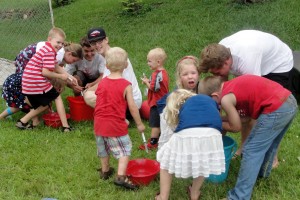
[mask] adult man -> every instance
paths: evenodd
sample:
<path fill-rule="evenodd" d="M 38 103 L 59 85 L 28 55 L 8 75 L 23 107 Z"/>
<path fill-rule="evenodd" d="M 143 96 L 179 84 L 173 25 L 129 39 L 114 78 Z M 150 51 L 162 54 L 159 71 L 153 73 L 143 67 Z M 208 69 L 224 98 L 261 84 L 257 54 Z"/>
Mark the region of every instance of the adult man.
<path fill-rule="evenodd" d="M 293 55 L 291 49 L 277 37 L 268 33 L 255 30 L 243 30 L 223 39 L 217 44 L 211 44 L 204 48 L 201 53 L 201 61 L 200 65 L 202 71 L 207 72 L 227 78 L 229 73 L 238 76 L 246 74 L 251 74 L 265 77 L 279 83 L 288 89 L 291 89 L 289 79 L 293 65 Z"/>
<path fill-rule="evenodd" d="M 274 35 L 260 31 L 254 30 L 243 30 L 223 39 L 217 44 L 213 44 L 209 45 L 203 49 L 200 56 L 201 58 L 200 67 L 202 72 L 209 72 L 215 75 L 224 77 L 227 81 L 229 73 L 233 74 L 234 76 L 238 76 L 246 74 L 249 74 L 261 76 L 277 82 L 287 89 L 294 93 L 292 86 L 293 55 L 291 50 L 287 45 Z M 242 142 L 243 144 L 250 132 L 255 121 L 248 118 L 243 119 L 242 134 Z M 274 160 L 273 166 L 277 168 L 278 162 L 277 155 Z M 241 155 L 242 148 L 237 151 L 236 155 Z"/>
<path fill-rule="evenodd" d="M 109 40 L 103 28 L 99 27 L 101 28 L 93 28 L 89 30 L 87 34 L 88 40 L 91 44 L 94 48 L 95 47 L 98 53 L 105 57 L 106 52 L 110 49 Z M 135 102 L 139 109 L 141 107 L 142 101 L 142 95 L 132 66 L 128 58 L 128 64 L 127 68 L 123 71 L 122 77 L 131 82 L 133 90 L 133 97 Z M 99 84 L 95 84 L 95 85 L 89 88 L 88 89 L 84 94 L 84 99 L 87 104 L 92 107 L 95 107 L 96 98 L 95 91 L 98 85 Z M 110 71 L 105 67 L 104 71 L 103 78 L 109 75 Z"/>
<path fill-rule="evenodd" d="M 71 64 L 67 64 L 65 68 L 66 71 L 77 79 L 78 85 L 76 86 L 72 86 L 73 91 L 75 96 L 78 96 L 83 89 L 86 88 L 92 87 L 93 85 L 97 85 L 97 83 L 101 80 L 105 67 L 105 60 L 101 55 L 97 53 L 95 47 L 91 46 L 89 42 L 87 37 L 83 37 L 81 40 L 80 45 L 82 46 L 83 54 L 83 59 Z"/>

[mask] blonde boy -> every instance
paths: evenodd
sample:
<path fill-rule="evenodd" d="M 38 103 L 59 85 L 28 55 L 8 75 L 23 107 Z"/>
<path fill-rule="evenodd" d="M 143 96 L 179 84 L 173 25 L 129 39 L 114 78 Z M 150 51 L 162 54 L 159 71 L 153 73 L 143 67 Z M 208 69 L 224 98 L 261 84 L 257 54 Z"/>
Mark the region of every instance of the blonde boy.
<path fill-rule="evenodd" d="M 22 92 L 26 97 L 25 101 L 33 108 L 24 117 L 17 121 L 16 126 L 20 129 L 33 129 L 32 125 L 28 124 L 29 120 L 36 116 L 47 109 L 50 105 L 50 104 L 54 99 L 56 101 L 57 109 L 63 108 L 63 103 L 59 94 L 53 86 L 50 81 L 50 80 L 54 78 L 58 78 L 66 81 L 69 76 L 62 67 L 56 65 L 56 54 L 63 46 L 66 36 L 63 30 L 59 28 L 52 28 L 49 32 L 47 41 L 43 47 L 32 57 L 26 66 L 22 78 Z"/>
<path fill-rule="evenodd" d="M 138 131 L 142 133 L 145 129 L 140 117 L 138 108 L 134 101 L 131 83 L 122 77 L 123 70 L 127 67 L 127 55 L 126 51 L 118 47 L 114 47 L 107 50 L 106 59 L 107 67 L 110 71 L 110 75 L 104 78 L 99 82 L 98 87 L 95 93 L 97 97 L 96 102 L 94 116 L 94 130 L 96 138 L 97 147 L 102 167 L 99 169 L 100 177 L 101 179 L 106 180 L 113 174 L 114 170 L 109 163 L 109 154 L 112 153 L 114 157 L 118 159 L 118 168 L 117 175 L 114 182 L 115 185 L 134 190 L 138 188 L 138 186 L 132 183 L 126 175 L 126 170 L 130 155 L 131 155 L 132 144 L 128 132 L 128 127 L 125 121 L 125 117 L 127 105 L 131 114 L 137 125 Z"/>
<path fill-rule="evenodd" d="M 158 146 L 158 140 L 160 132 L 160 120 L 159 113 L 157 107 L 157 100 L 161 99 L 164 95 L 168 93 L 169 89 L 169 80 L 167 72 L 164 68 L 164 63 L 167 57 L 165 51 L 161 48 L 155 48 L 150 50 L 147 56 L 147 62 L 150 68 L 153 72 L 149 80 L 145 75 L 142 79 L 142 83 L 146 85 L 148 89 L 148 102 L 150 109 L 149 124 L 151 128 L 151 138 L 147 145 L 149 149 L 156 149 Z M 140 145 L 140 149 L 144 150 L 144 145 Z"/>

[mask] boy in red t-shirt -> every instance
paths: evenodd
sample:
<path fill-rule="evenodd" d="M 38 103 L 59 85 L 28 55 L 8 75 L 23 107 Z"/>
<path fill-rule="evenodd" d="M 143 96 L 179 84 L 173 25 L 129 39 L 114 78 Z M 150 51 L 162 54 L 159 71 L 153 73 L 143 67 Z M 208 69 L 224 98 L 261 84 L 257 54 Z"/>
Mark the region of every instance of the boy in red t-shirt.
<path fill-rule="evenodd" d="M 106 54 L 106 65 L 111 73 L 100 81 L 95 94 L 97 95 L 94 116 L 94 130 L 96 138 L 97 147 L 102 167 L 99 169 L 100 177 L 101 179 L 106 180 L 113 174 L 114 170 L 113 168 L 109 166 L 109 153 L 111 152 L 114 157 L 118 159 L 118 171 L 114 183 L 116 185 L 121 186 L 127 189 L 136 189 L 139 187 L 132 183 L 126 175 L 126 170 L 130 155 L 131 155 L 132 144 L 128 132 L 128 126 L 125 120 L 127 105 L 130 112 L 137 125 L 137 129 L 141 134 L 145 129 L 145 127 L 141 120 L 138 108 L 134 101 L 131 83 L 122 77 L 123 70 L 127 67 L 127 55 L 126 51 L 118 47 L 114 47 L 109 49 Z"/>
<path fill-rule="evenodd" d="M 149 124 L 151 128 L 151 138 L 147 145 L 149 149 L 156 149 L 158 146 L 158 141 L 160 133 L 160 119 L 159 112 L 157 108 L 157 100 L 161 99 L 163 96 L 169 92 L 169 80 L 167 72 L 164 67 L 164 63 L 167 57 L 165 51 L 161 48 L 155 48 L 150 50 L 147 56 L 147 62 L 150 68 L 150 69 L 154 71 L 149 79 L 145 76 L 141 79 L 143 84 L 147 85 L 148 91 L 148 102 L 150 109 Z M 140 149 L 144 150 L 145 149 L 144 145 L 140 145 Z"/>
<path fill-rule="evenodd" d="M 237 182 L 234 188 L 228 192 L 227 199 L 250 199 L 257 177 L 268 177 L 271 172 L 273 160 L 281 140 L 287 131 L 293 120 L 297 112 L 297 103 L 291 92 L 279 84 L 266 78 L 253 75 L 244 75 L 222 83 L 222 77 L 207 77 L 200 82 L 199 87 L 199 92 L 209 95 L 219 104 L 226 114 L 222 126 L 225 131 L 236 132 L 241 131 L 241 118 L 249 118 L 257 121 L 251 130 L 249 135 L 244 143 L 242 150 L 242 160 Z"/>

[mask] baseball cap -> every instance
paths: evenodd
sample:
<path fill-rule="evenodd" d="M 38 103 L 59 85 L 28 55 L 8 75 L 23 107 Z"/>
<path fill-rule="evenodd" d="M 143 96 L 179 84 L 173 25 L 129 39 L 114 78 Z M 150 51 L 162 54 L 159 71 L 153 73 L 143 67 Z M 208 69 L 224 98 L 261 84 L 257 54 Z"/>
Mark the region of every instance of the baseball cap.
<path fill-rule="evenodd" d="M 99 27 L 100 28 L 93 28 L 89 30 L 87 34 L 88 40 L 90 42 L 95 42 L 103 39 L 106 38 L 106 34 L 103 28 Z"/>

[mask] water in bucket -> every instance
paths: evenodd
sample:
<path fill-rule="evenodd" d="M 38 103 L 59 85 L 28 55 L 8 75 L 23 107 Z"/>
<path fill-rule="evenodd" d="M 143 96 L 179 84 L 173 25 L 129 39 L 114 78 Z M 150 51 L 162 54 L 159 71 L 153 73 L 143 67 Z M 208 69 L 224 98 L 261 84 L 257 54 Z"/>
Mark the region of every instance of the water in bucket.
<path fill-rule="evenodd" d="M 205 180 L 207 180 L 214 183 L 220 183 L 226 180 L 228 174 L 231 158 L 232 160 L 232 156 L 235 154 L 237 147 L 237 143 L 230 137 L 228 136 L 224 136 L 222 137 L 223 141 L 224 150 L 225 158 L 225 168 L 226 166 L 225 172 L 220 174 L 221 175 L 211 175 Z"/>

